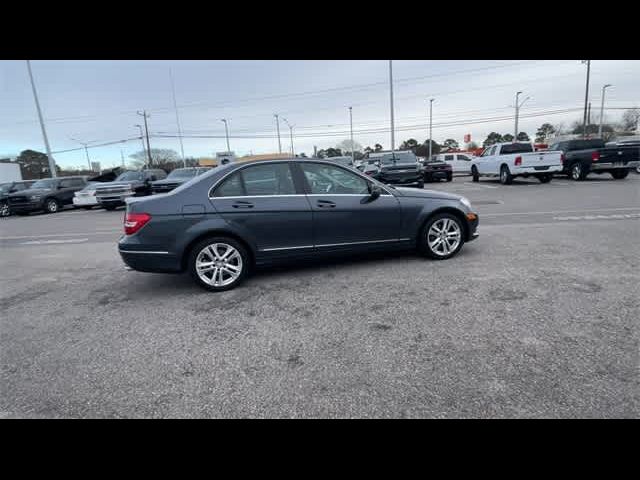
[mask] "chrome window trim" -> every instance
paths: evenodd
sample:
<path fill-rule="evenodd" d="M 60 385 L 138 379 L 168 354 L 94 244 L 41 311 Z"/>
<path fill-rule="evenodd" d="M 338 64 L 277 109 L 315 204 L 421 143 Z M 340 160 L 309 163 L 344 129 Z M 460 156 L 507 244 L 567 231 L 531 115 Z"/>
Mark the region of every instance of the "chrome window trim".
<path fill-rule="evenodd" d="M 258 195 L 236 196 L 214 197 L 210 197 L 210 200 L 214 200 L 235 199 L 260 198 L 264 198 L 285 197 L 303 197 L 307 195 L 301 194 L 292 194 L 288 195 L 284 194 L 279 195 Z"/>

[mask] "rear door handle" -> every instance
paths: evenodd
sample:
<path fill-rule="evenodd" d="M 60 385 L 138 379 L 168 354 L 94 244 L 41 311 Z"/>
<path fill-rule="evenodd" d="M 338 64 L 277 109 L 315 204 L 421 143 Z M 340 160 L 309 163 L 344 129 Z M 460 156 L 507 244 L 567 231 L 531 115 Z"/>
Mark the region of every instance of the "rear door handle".
<path fill-rule="evenodd" d="M 253 208 L 254 206 L 251 202 L 243 201 L 238 201 L 233 204 L 232 205 L 233 208 Z"/>
<path fill-rule="evenodd" d="M 336 204 L 334 202 L 326 200 L 318 200 L 317 202 L 317 206 L 321 208 L 335 208 Z"/>

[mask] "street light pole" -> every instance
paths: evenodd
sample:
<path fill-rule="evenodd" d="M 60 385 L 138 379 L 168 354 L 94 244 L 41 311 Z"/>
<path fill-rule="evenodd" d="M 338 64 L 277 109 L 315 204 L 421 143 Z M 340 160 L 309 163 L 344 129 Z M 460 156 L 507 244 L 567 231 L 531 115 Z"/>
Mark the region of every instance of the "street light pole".
<path fill-rule="evenodd" d="M 277 134 L 278 142 L 279 153 L 282 153 L 281 139 L 280 135 L 279 124 L 279 118 L 278 114 L 274 114 L 276 121 Z"/>
<path fill-rule="evenodd" d="M 186 167 L 186 160 L 184 154 L 183 142 L 178 110 L 176 99 L 174 82 L 171 67 L 170 70 L 170 76 L 172 89 L 172 93 L 175 113 L 176 117 L 176 121 L 178 130 L 178 136 L 180 144 L 181 154 L 183 162 L 183 167 Z"/>
<path fill-rule="evenodd" d="M 354 155 L 354 148 L 353 131 L 352 110 L 352 106 L 349 106 L 350 124 L 350 134 L 351 150 L 352 164 L 355 160 Z"/>
<path fill-rule="evenodd" d="M 433 97 L 429 102 L 430 103 L 429 116 L 429 147 L 428 151 L 429 151 L 428 161 L 430 161 L 432 156 L 432 105 L 434 101 Z"/>
<path fill-rule="evenodd" d="M 605 99 L 605 92 L 606 88 L 613 86 L 610 84 L 605 84 L 602 88 L 601 104 L 600 119 L 599 131 L 598 134 L 600 138 L 602 138 L 603 120 L 604 105 Z"/>
<path fill-rule="evenodd" d="M 519 113 L 520 109 L 524 103 L 531 97 L 527 97 L 521 102 L 523 103 L 519 103 L 519 95 L 524 93 L 520 91 L 516 93 L 515 110 L 515 124 L 514 141 L 518 141 L 518 131 Z"/>
<path fill-rule="evenodd" d="M 225 125 L 226 140 L 227 148 L 227 152 L 230 152 L 229 137 L 228 124 L 226 119 L 221 119 L 221 120 Z"/>
<path fill-rule="evenodd" d="M 143 116 L 144 118 L 144 123 L 146 139 L 147 148 L 148 164 L 149 168 L 152 164 L 152 161 L 149 137 L 147 119 L 149 116 L 146 112 L 146 110 L 143 110 L 143 112 L 138 111 L 137 114 Z"/>
<path fill-rule="evenodd" d="M 391 133 L 391 148 L 392 156 L 394 156 L 394 146 L 395 142 L 394 133 L 394 108 L 393 85 L 392 61 L 393 60 L 389 60 L 389 73 L 390 95 L 390 111 Z"/>
<path fill-rule="evenodd" d="M 589 87 L 590 65 L 590 60 L 583 60 L 582 63 L 586 63 L 587 65 L 586 87 L 585 92 L 584 116 L 583 119 L 583 139 L 587 138 L 586 137 L 587 121 L 587 113 L 588 101 Z"/>
<path fill-rule="evenodd" d="M 55 161 L 52 155 L 47 135 L 43 118 L 32 73 L 30 61 L 27 59 L 27 66 L 37 111 L 47 154 L 50 172 L 51 172 L 51 177 L 53 178 L 57 177 L 55 166 Z"/>

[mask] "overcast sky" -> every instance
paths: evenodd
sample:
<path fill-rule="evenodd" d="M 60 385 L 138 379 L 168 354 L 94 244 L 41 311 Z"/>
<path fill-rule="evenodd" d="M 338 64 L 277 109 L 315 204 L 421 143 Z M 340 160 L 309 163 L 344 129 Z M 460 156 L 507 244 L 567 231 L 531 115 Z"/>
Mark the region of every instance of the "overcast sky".
<path fill-rule="evenodd" d="M 222 118 L 228 118 L 231 148 L 237 155 L 278 151 L 274 112 L 293 126 L 295 152 L 313 153 L 313 147 L 327 148 L 349 138 L 349 106 L 353 107 L 354 139 L 364 146 L 378 143 L 390 147 L 388 61 L 260 61 L 31 61 L 52 150 L 56 152 L 81 147 L 70 137 L 95 144 L 132 139 L 128 142 L 89 149 L 91 159 L 102 163 L 103 168 L 120 163 L 121 151 L 125 158 L 142 148 L 136 127 L 142 120 L 135 111 L 145 109 L 150 113 L 149 128 L 151 135 L 177 135 L 177 125 L 171 90 L 170 69 L 173 75 L 186 156 L 211 156 L 226 149 Z M 415 138 L 422 143 L 428 136 L 428 98 L 435 98 L 433 113 L 433 138 L 439 142 L 451 137 L 461 142 L 468 132 L 480 144 L 489 132 L 512 133 L 515 91 L 524 91 L 520 99 L 532 97 L 523 105 L 519 129 L 533 136 L 542 122 L 567 125 L 582 117 L 586 68 L 579 60 L 553 61 L 397 61 L 393 61 L 396 135 L 396 146 L 406 139 Z M 25 61 L 0 61 L 0 156 L 15 155 L 26 148 L 45 151 Z M 609 83 L 615 85 L 607 90 L 605 118 L 616 122 L 625 111 L 617 108 L 640 106 L 640 61 L 593 61 L 591 67 L 592 122 L 598 122 L 602 84 Z M 84 150 L 53 154 L 57 162 L 63 167 L 87 165 Z M 151 138 L 151 147 L 180 150 L 178 138 Z M 289 128 L 281 119 L 282 150 L 290 150 Z M 187 138 L 190 134 L 220 138 Z"/>

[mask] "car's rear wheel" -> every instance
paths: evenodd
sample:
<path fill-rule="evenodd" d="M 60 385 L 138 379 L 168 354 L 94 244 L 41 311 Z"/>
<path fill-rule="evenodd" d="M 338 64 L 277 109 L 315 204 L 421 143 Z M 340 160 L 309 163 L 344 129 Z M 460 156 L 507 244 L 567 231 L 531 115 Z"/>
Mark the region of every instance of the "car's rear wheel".
<path fill-rule="evenodd" d="M 417 183 L 417 188 L 422 189 L 424 188 L 424 180 L 422 180 Z"/>
<path fill-rule="evenodd" d="M 464 242 L 464 228 L 459 218 L 454 215 L 447 213 L 442 213 L 434 216 L 423 227 L 419 244 L 419 250 L 425 255 L 433 259 L 442 260 L 450 258 L 457 254 L 461 248 Z"/>
<path fill-rule="evenodd" d="M 511 184 L 513 180 L 513 176 L 511 174 L 507 165 L 503 165 L 501 168 L 500 175 L 500 183 L 504 185 L 509 185 Z"/>
<path fill-rule="evenodd" d="M 199 286 L 211 291 L 224 291 L 234 288 L 244 280 L 250 265 L 250 258 L 244 246 L 237 241 L 227 237 L 212 237 L 200 241 L 191 249 L 188 259 L 188 271 Z"/>
<path fill-rule="evenodd" d="M 615 170 L 611 172 L 612 177 L 615 179 L 623 179 L 627 177 L 629 171 L 625 169 L 623 170 Z"/>
<path fill-rule="evenodd" d="M 59 211 L 60 209 L 60 205 L 57 200 L 53 199 L 47 199 L 45 203 L 45 211 L 48 213 L 55 213 Z"/>
<path fill-rule="evenodd" d="M 447 172 L 446 180 L 447 182 L 451 182 L 452 180 L 452 174 L 450 171 L 448 174 Z"/>
<path fill-rule="evenodd" d="M 0 217 L 6 217 L 10 215 L 10 209 L 7 203 L 5 202 L 4 202 L 0 204 Z"/>
<path fill-rule="evenodd" d="M 479 173 L 476 166 L 472 166 L 471 171 L 472 177 L 472 181 L 475 182 L 479 182 Z"/>

